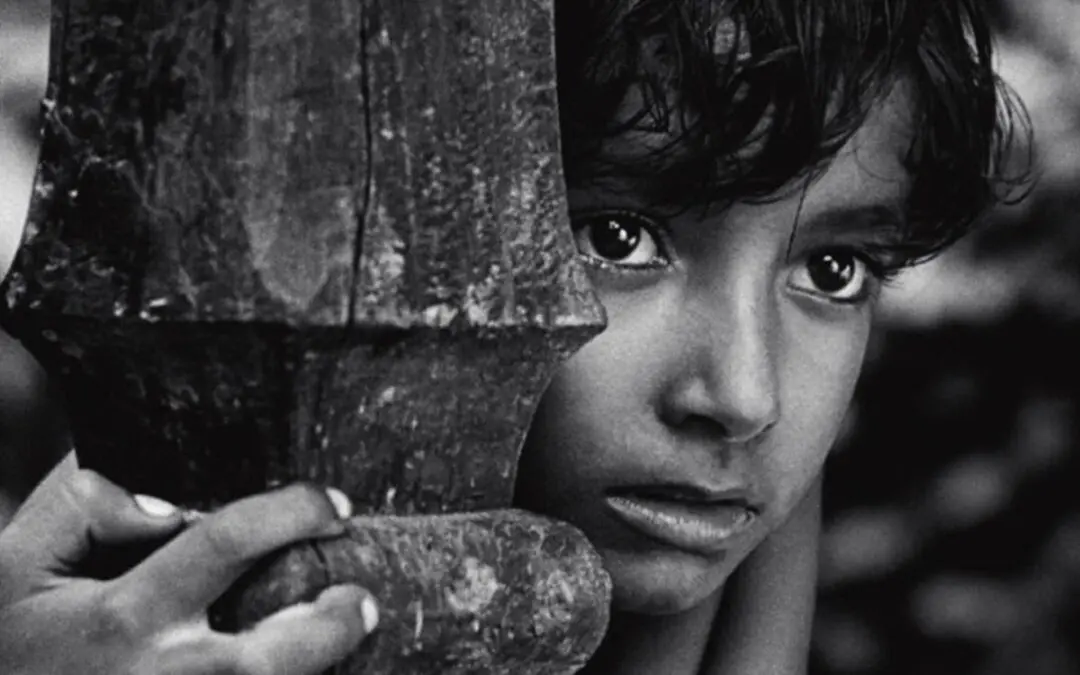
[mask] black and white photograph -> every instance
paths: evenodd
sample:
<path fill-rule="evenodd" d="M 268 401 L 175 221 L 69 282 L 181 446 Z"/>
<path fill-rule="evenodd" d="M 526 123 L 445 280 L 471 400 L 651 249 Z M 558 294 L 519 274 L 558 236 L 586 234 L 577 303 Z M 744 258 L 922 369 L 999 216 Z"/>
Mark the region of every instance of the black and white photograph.
<path fill-rule="evenodd" d="M 1074 0 L 0 0 L 0 675 L 1080 675 L 1080 4 Z"/>

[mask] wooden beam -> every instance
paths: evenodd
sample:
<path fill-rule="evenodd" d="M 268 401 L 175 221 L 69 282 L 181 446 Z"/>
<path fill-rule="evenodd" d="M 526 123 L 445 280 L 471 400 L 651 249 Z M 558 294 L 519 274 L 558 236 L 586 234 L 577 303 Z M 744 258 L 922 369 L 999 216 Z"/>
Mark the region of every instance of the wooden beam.
<path fill-rule="evenodd" d="M 218 622 L 237 627 L 284 603 L 306 599 L 331 582 L 360 578 L 389 603 L 390 624 L 370 641 L 354 672 L 476 672 L 553 672 L 551 663 L 581 664 L 599 640 L 607 615 L 608 580 L 582 536 L 567 526 L 515 511 L 435 516 L 510 506 L 518 451 L 541 392 L 559 363 L 603 327 L 603 313 L 575 259 L 566 214 L 558 141 L 551 0 L 430 0 L 422 4 L 382 0 L 64 0 L 56 2 L 45 137 L 28 232 L 3 290 L 7 325 L 63 383 L 80 460 L 128 488 L 207 509 L 283 482 L 304 479 L 341 486 L 362 510 L 350 541 L 293 550 L 218 609 Z M 471 601 L 453 600 L 462 579 L 481 584 Z"/>

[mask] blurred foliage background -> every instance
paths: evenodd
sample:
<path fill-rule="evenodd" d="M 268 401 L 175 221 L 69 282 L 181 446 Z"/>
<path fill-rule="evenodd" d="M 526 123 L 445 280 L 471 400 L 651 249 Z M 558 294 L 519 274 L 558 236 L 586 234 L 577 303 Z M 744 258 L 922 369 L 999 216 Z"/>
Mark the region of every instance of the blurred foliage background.
<path fill-rule="evenodd" d="M 1080 228 L 1074 222 L 1080 212 L 1080 5 L 1072 0 L 989 0 L 998 31 L 999 69 L 1032 113 L 1040 181 L 1026 202 L 991 213 L 982 228 L 950 253 L 907 274 L 887 293 L 862 383 L 827 477 L 820 595 L 812 658 L 812 675 L 1076 675 L 1080 669 L 1080 471 L 1080 368 L 1073 354 L 1080 348 Z M 35 160 L 37 117 L 47 62 L 47 0 L 0 0 L 0 232 L 15 232 L 25 216 Z M 10 339 L 0 333 L 0 467 L 5 483 L 29 486 L 60 451 L 49 428 L 56 425 L 43 374 Z M 0 237 L 0 266 L 6 267 L 17 241 Z M 0 523 L 15 505 L 0 498 Z"/>
<path fill-rule="evenodd" d="M 1040 181 L 1025 203 L 993 211 L 975 234 L 940 259 L 914 270 L 887 294 L 881 321 L 844 438 L 830 460 L 825 492 L 826 520 L 812 671 L 813 675 L 1074 675 L 1080 672 L 1080 372 L 1076 353 L 1080 345 L 1080 85 L 1080 4 L 1070 0 L 995 0 L 991 7 L 998 31 L 999 71 L 1028 106 L 1035 132 L 1034 147 Z"/>

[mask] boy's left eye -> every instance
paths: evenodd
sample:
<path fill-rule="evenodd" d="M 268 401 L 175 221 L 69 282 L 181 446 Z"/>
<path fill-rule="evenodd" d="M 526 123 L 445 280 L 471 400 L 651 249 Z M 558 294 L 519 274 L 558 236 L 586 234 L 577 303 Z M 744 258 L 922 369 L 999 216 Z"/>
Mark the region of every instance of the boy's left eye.
<path fill-rule="evenodd" d="M 669 259 L 663 249 L 657 227 L 641 216 L 625 213 L 606 213 L 573 218 L 573 229 L 575 242 L 580 253 L 588 260 L 628 268 L 658 268 L 669 264 Z"/>
<path fill-rule="evenodd" d="M 856 303 L 868 297 L 875 277 L 866 261 L 856 252 L 844 250 L 834 250 L 817 253 L 807 257 L 793 272 L 789 282 L 793 287 L 838 303 Z"/>

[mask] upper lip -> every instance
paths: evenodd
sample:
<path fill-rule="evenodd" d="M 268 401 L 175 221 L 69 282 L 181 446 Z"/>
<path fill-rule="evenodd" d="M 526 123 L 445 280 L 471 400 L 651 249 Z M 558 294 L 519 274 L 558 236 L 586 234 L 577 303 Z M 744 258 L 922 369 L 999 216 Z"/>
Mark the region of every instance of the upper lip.
<path fill-rule="evenodd" d="M 741 487 L 716 487 L 690 483 L 656 483 L 613 487 L 606 490 L 608 496 L 630 497 L 685 502 L 706 505 L 722 505 L 743 507 L 758 514 L 761 509 L 760 503 L 748 488 Z"/>

